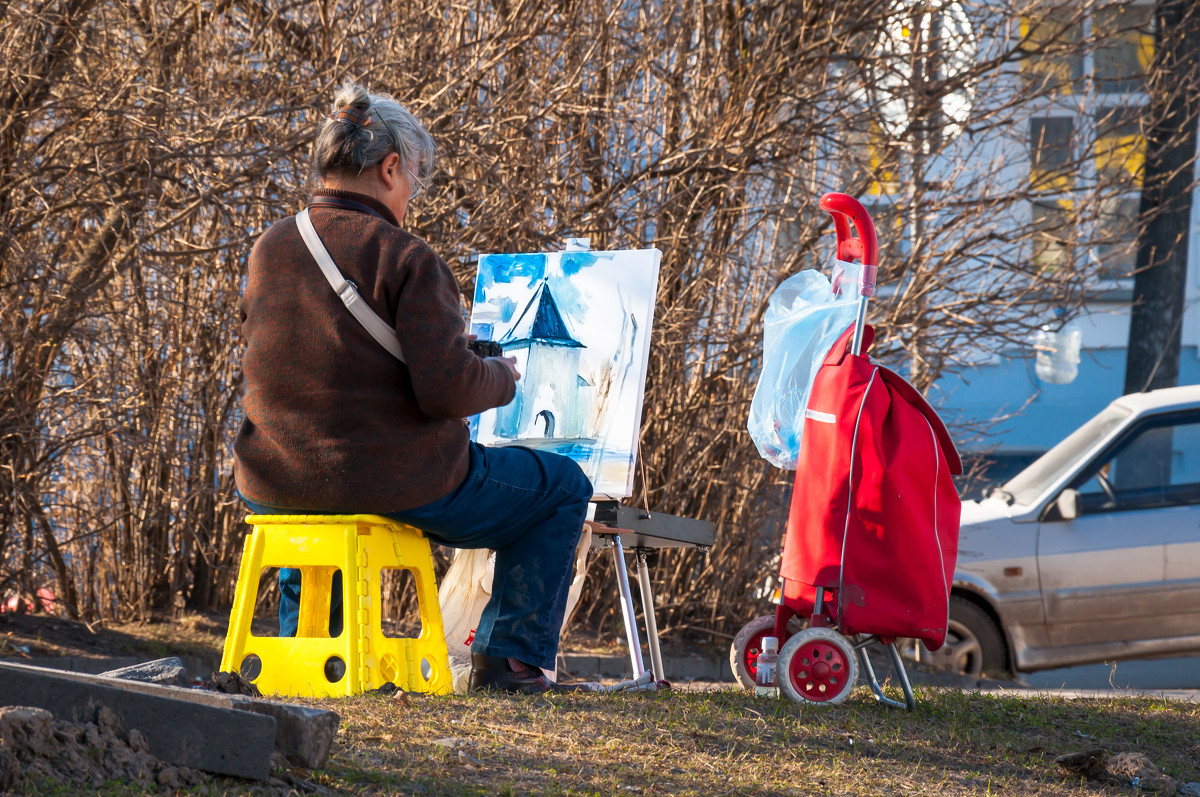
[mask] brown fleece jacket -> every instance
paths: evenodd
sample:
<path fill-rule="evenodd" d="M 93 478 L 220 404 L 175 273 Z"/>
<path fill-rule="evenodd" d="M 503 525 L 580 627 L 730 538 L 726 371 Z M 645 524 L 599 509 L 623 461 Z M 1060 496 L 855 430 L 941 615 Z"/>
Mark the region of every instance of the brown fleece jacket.
<path fill-rule="evenodd" d="M 467 348 L 458 286 L 449 268 L 424 242 L 400 228 L 393 214 L 381 202 L 357 193 L 321 190 L 315 196 L 341 197 L 370 207 L 378 216 L 363 210 L 315 205 L 309 209 L 313 225 L 335 263 L 372 309 L 396 329 L 408 365 L 401 364 L 368 333 L 337 297 L 303 242 L 293 216 L 275 223 L 258 239 L 250 255 L 247 286 L 241 303 L 245 418 L 234 445 L 236 486 L 247 499 L 270 506 L 324 512 L 383 513 L 414 508 L 446 496 L 462 482 L 467 470 L 469 433 L 463 418 L 511 402 L 516 385 L 502 362 L 478 358 Z"/>

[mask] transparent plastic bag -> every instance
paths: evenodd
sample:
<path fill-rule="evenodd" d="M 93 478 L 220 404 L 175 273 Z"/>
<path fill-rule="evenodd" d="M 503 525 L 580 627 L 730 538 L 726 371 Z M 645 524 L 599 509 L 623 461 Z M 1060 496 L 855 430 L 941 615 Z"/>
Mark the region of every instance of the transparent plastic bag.
<path fill-rule="evenodd" d="M 1035 354 L 1035 373 L 1042 382 L 1053 384 L 1067 384 L 1074 381 L 1078 373 L 1082 333 L 1076 322 L 1069 322 L 1056 331 L 1051 325 L 1043 326 L 1033 334 L 1032 339 Z"/>
<path fill-rule="evenodd" d="M 785 280 L 770 297 L 764 319 L 763 367 L 751 404 L 747 427 L 761 456 L 778 467 L 791 470 L 797 462 L 803 425 L 803 415 L 814 378 L 830 348 L 841 334 L 855 322 L 858 293 L 843 288 L 861 282 L 861 265 L 835 261 L 834 282 L 841 290 L 839 295 L 834 293 L 829 279 L 817 270 L 804 270 Z"/>
<path fill-rule="evenodd" d="M 495 552 L 487 549 L 458 549 L 439 587 L 439 600 L 442 616 L 454 691 L 461 694 L 467 691 L 471 665 L 471 646 L 483 610 L 491 596 L 495 564 Z M 585 526 L 576 548 L 573 579 L 570 587 L 561 631 L 566 628 L 580 596 L 586 571 L 587 554 L 590 548 L 591 530 Z M 552 680 L 556 674 L 554 669 L 545 672 Z"/>

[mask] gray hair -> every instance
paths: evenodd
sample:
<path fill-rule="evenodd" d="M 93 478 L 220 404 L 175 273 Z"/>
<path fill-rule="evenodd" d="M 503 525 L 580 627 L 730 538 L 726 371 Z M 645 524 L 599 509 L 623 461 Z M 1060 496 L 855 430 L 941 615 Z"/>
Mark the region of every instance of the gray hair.
<path fill-rule="evenodd" d="M 433 139 L 416 117 L 389 94 L 372 92 L 347 80 L 335 96 L 329 117 L 324 120 L 313 149 L 312 171 L 315 178 L 324 179 L 329 172 L 359 175 L 367 168 L 380 162 L 393 151 L 399 154 L 402 167 L 414 180 L 414 195 L 428 183 L 433 171 L 435 145 Z M 333 119 L 339 110 L 350 108 L 367 114 L 369 118 L 365 125 Z"/>

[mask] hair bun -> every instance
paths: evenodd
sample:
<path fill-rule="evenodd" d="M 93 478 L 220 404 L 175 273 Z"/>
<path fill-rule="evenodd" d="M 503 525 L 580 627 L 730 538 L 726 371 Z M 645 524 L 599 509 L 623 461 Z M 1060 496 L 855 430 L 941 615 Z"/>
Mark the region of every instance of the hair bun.
<path fill-rule="evenodd" d="M 329 116 L 331 120 L 350 124 L 356 127 L 363 127 L 370 124 L 372 120 L 371 116 L 364 111 L 354 107 L 348 106 L 342 108 Z"/>

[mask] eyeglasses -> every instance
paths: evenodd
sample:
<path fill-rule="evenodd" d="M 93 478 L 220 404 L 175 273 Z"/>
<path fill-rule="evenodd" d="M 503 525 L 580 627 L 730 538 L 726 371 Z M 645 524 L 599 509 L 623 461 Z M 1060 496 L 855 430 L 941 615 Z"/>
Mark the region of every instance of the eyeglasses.
<path fill-rule="evenodd" d="M 426 188 L 424 181 L 420 180 L 414 172 L 408 172 L 411 192 L 410 193 L 409 202 L 416 198 L 424 192 Z"/>

